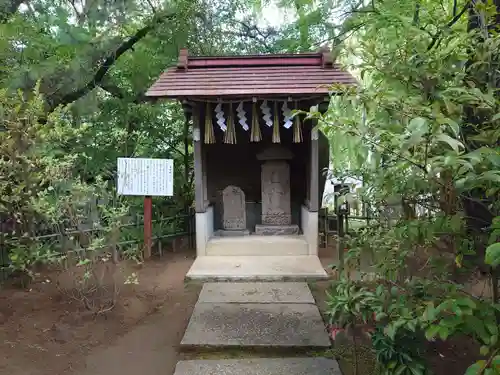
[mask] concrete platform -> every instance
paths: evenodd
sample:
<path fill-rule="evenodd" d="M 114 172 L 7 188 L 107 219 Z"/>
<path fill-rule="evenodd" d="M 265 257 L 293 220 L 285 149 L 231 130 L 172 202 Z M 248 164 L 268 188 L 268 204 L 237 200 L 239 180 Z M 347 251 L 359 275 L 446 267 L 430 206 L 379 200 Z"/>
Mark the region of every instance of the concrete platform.
<path fill-rule="evenodd" d="M 174 375 L 342 375 L 342 374 L 336 361 L 324 358 L 274 358 L 252 359 L 218 360 L 197 360 L 181 361 L 177 364 Z"/>
<path fill-rule="evenodd" d="M 254 283 L 205 283 L 199 296 L 198 302 L 203 303 L 290 303 L 316 304 L 308 285 L 304 282 L 274 282 L 272 283 L 260 282 Z"/>
<path fill-rule="evenodd" d="M 329 278 L 317 256 L 204 256 L 202 257 L 197 257 L 187 274 L 186 279 L 190 280 L 213 281 L 233 281 L 237 280 L 244 281 L 296 281 L 326 279 Z"/>
<path fill-rule="evenodd" d="M 207 256 L 293 256 L 308 255 L 309 248 L 304 236 L 300 235 L 287 235 L 273 236 L 252 234 L 248 236 L 225 236 L 213 237 L 207 242 L 206 253 Z"/>
<path fill-rule="evenodd" d="M 203 303 L 197 302 L 181 344 L 185 348 L 242 348 L 246 347 L 299 348 L 326 348 L 330 346 L 330 340 L 317 307 L 312 304 L 284 304 L 280 303 L 264 304 L 210 303 Z"/>

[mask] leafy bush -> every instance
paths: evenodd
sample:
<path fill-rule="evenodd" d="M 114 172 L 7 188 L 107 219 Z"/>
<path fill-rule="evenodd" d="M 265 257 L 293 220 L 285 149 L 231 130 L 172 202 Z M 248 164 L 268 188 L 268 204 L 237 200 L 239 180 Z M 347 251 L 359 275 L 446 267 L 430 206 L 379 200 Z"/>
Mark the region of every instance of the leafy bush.
<path fill-rule="evenodd" d="M 14 218 L 11 230 L 3 235 L 9 255 L 11 270 L 33 278 L 35 267 L 40 264 L 76 266 L 79 270 L 75 274 L 75 284 L 73 289 L 64 291 L 95 312 L 103 312 L 113 307 L 118 290 L 113 275 L 115 268 L 106 265 L 111 258 L 116 262 L 118 258 L 116 244 L 119 238 L 120 226 L 129 209 L 122 199 L 117 198 L 105 178 L 96 175 L 92 183 L 83 182 L 75 173 L 75 155 L 61 152 L 54 152 L 73 127 L 65 121 L 66 113 L 57 110 L 43 125 L 39 120 L 43 114 L 43 103 L 36 90 L 32 99 L 26 100 L 24 95 L 12 96 L 3 89 L 0 93 L 0 100 L 3 130 L 0 134 L 0 218 Z M 103 292 L 110 279 L 112 284 L 111 300 L 102 301 Z M 101 302 L 94 304 L 94 297 L 99 294 Z M 47 152 L 47 144 L 51 144 L 51 152 Z"/>
<path fill-rule="evenodd" d="M 361 180 L 364 186 L 346 195 L 345 200 L 369 202 L 373 214 L 372 225 L 360 229 L 346 241 L 348 252 L 346 261 L 354 266 L 362 264 L 360 257 L 371 254 L 374 260 L 370 270 L 378 281 L 372 285 L 347 286 L 331 299 L 335 316 L 350 322 L 364 321 L 372 310 L 375 314 L 378 327 L 373 343 L 378 346 L 379 359 L 388 373 L 421 373 L 423 362 L 413 369 L 408 366 L 416 351 L 404 343 L 400 351 L 393 347 L 410 334 L 423 335 L 426 340 L 446 340 L 454 336 L 465 335 L 476 341 L 485 359 L 470 366 L 466 375 L 500 374 L 500 347 L 498 342 L 500 253 L 499 241 L 500 189 L 500 100 L 498 84 L 500 33 L 497 1 L 455 1 L 452 6 L 430 0 L 418 1 L 387 0 L 366 4 L 347 18 L 346 29 L 359 30 L 347 46 L 352 68 L 362 83 L 358 87 L 335 85 L 327 113 L 311 112 L 331 140 L 332 176 Z M 485 275 L 492 291 L 490 300 L 471 296 L 464 286 L 479 270 Z"/>
<path fill-rule="evenodd" d="M 454 284 L 415 279 L 398 284 L 381 281 L 378 286 L 345 280 L 337 281 L 327 296 L 329 320 L 345 327 L 367 324 L 375 325 L 376 329 L 372 337 L 372 343 L 379 362 L 386 374 L 426 374 L 427 370 L 423 361 L 423 343 L 427 340 L 441 339 L 446 340 L 451 336 L 464 334 L 474 338 L 481 344 L 481 355 L 489 355 L 490 361 L 482 363 L 492 367 L 499 351 L 497 315 L 500 311 L 500 306 L 471 297 Z"/>
<path fill-rule="evenodd" d="M 344 279 L 333 284 L 330 291 L 327 291 L 327 298 L 326 302 L 328 307 L 326 313 L 329 317 L 330 324 L 335 324 L 343 328 L 355 326 L 356 324 L 369 322 L 372 318 L 374 310 L 373 309 L 374 305 L 377 301 L 374 293 L 356 283 Z"/>
<path fill-rule="evenodd" d="M 423 375 L 428 373 L 424 360 L 424 342 L 423 335 L 407 330 L 400 330 L 394 338 L 387 336 L 381 326 L 378 326 L 371 337 L 372 341 L 373 349 L 376 355 L 377 361 L 382 369 L 381 375 Z"/>

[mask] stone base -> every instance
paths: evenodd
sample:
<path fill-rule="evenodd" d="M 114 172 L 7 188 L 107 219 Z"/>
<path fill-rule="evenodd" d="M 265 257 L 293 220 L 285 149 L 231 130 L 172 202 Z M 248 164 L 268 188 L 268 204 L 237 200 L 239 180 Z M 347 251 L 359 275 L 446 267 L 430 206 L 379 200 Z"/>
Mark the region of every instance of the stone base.
<path fill-rule="evenodd" d="M 299 225 L 274 225 L 256 224 L 256 235 L 293 235 L 299 234 Z"/>
<path fill-rule="evenodd" d="M 214 236 L 217 237 L 233 237 L 246 236 L 250 235 L 250 231 L 248 230 L 218 230 L 214 232 Z"/>

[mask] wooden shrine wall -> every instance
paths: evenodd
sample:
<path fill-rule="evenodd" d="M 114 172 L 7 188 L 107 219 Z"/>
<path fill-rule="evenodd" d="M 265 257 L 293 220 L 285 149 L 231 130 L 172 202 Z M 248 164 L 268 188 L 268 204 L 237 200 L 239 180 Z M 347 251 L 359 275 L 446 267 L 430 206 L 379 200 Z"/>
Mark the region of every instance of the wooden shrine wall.
<path fill-rule="evenodd" d="M 261 142 L 252 143 L 245 139 L 245 134 L 238 133 L 238 144 L 230 144 L 218 143 L 207 145 L 203 143 L 204 154 L 206 159 L 207 183 L 207 193 L 209 201 L 214 207 L 214 230 L 222 229 L 222 212 L 221 193 L 223 189 L 229 185 L 239 186 L 245 194 L 247 217 L 247 229 L 254 231 L 256 224 L 261 223 L 261 161 L 257 160 L 256 155 L 264 149 L 272 145 L 270 136 L 265 138 Z M 292 223 L 300 225 L 300 208 L 306 197 L 306 184 L 308 179 L 306 166 L 309 162 L 310 142 L 295 143 L 287 140 L 282 136 L 281 146 L 289 148 L 295 157 L 290 162 L 291 199 L 292 211 Z M 307 132 L 307 140 L 310 132 Z"/>

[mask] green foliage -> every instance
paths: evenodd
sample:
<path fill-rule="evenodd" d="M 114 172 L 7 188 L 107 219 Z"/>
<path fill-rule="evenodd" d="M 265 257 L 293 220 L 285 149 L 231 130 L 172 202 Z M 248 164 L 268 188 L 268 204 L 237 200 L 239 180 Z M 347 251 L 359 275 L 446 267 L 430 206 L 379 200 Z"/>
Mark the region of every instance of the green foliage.
<path fill-rule="evenodd" d="M 375 351 L 377 360 L 383 369 L 382 374 L 387 375 L 422 375 L 427 373 L 423 358 L 424 354 L 423 350 L 423 342 L 422 337 L 414 332 L 407 330 L 399 330 L 394 338 L 385 335 L 383 330 L 379 326 L 371 336 L 373 349 Z"/>
<path fill-rule="evenodd" d="M 492 35 L 485 44 L 477 44 L 477 32 L 466 30 L 466 22 L 457 22 L 439 41 L 444 48 L 429 48 L 432 39 L 430 30 L 438 30 L 449 16 L 436 2 L 420 2 L 419 25 L 414 24 L 415 5 L 410 2 L 390 1 L 379 4 L 375 13 L 357 15 L 358 24 L 363 24 L 363 31 L 356 36 L 359 41 L 352 48 L 355 64 L 353 68 L 362 78 L 363 86 L 358 89 L 331 88 L 344 96 L 333 96 L 329 112 L 320 119 L 332 142 L 333 174 L 341 178 L 346 175 L 362 179 L 366 187 L 360 193 L 365 200 L 381 205 L 391 197 L 398 196 L 411 204 L 423 202 L 432 209 L 458 210 L 457 200 L 446 201 L 442 193 L 447 188 L 450 194 L 466 196 L 473 189 L 484 188 L 486 198 L 497 196 L 499 176 L 498 142 L 500 134 L 497 126 L 499 106 L 494 87 L 481 85 L 468 78 L 473 69 L 462 63 L 470 57 L 469 46 L 474 44 L 482 51 L 475 56 L 477 64 L 495 64 L 487 58 L 497 49 L 500 42 L 497 35 Z M 471 125 L 463 115 L 466 107 L 481 112 L 481 124 Z M 474 137 L 464 139 L 464 135 L 471 132 L 470 126 L 474 126 Z M 489 207 L 492 213 L 499 208 L 495 207 Z M 454 189 L 449 191 L 448 184 Z"/>
<path fill-rule="evenodd" d="M 489 245 L 486 250 L 485 258 L 485 262 L 493 267 L 497 267 L 500 263 L 500 216 L 498 216 L 493 219 L 491 227 L 491 233 L 489 237 Z"/>
<path fill-rule="evenodd" d="M 329 317 L 330 324 L 334 323 L 342 327 L 354 326 L 359 320 L 366 322 L 371 320 L 373 311 L 371 306 L 375 301 L 375 295 L 366 289 L 356 284 L 345 280 L 340 282 L 332 284 L 331 290 L 327 292 L 327 304 L 328 308 L 326 312 Z"/>
<path fill-rule="evenodd" d="M 40 264 L 51 265 L 58 263 L 61 259 L 61 254 L 53 250 L 53 248 L 42 243 L 25 243 L 16 241 L 11 248 L 9 252 L 10 265 L 9 268 L 15 272 L 19 272 L 26 275 L 32 279 L 34 276 L 33 267 Z"/>
<path fill-rule="evenodd" d="M 128 212 L 128 206 L 110 204 L 112 192 L 105 181 L 97 175 L 93 184 L 84 183 L 75 178 L 72 173 L 77 162 L 75 155 L 57 152 L 62 136 L 79 134 L 69 129 L 69 124 L 63 120 L 64 112 L 54 113 L 43 126 L 37 121 L 42 108 L 40 96 L 36 92 L 32 99 L 26 101 L 23 96 L 9 97 L 4 90 L 1 100 L 4 130 L 1 134 L 1 158 L 0 199 L 3 217 L 8 218 L 7 214 L 16 219 L 12 226 L 12 233 L 6 238 L 10 251 L 11 269 L 30 273 L 33 266 L 40 263 L 55 263 L 65 257 L 67 248 L 62 247 L 56 248 L 36 239 L 38 234 L 48 229 L 52 233 L 64 235 L 67 231 L 80 233 L 78 245 L 86 250 L 99 251 L 108 236 L 118 228 L 117 221 Z M 96 218 L 90 225 L 100 230 L 100 236 L 82 239 L 86 234 L 81 225 L 88 224 L 91 216 Z M 85 251 L 78 256 L 86 257 Z M 71 236 L 68 242 L 75 242 Z M 49 143 L 51 148 L 47 150 Z"/>
<path fill-rule="evenodd" d="M 327 302 L 329 308 L 327 312 L 332 320 L 343 326 L 369 323 L 377 327 L 372 337 L 372 343 L 379 363 L 387 374 L 424 374 L 428 371 L 422 361 L 424 340 L 446 340 L 452 336 L 467 335 L 475 338 L 481 345 L 481 355 L 495 356 L 499 347 L 498 336 L 499 330 L 495 315 L 500 311 L 497 305 L 471 297 L 454 284 L 446 283 L 437 283 L 417 279 L 398 284 L 381 282 L 376 286 L 364 286 L 357 282 L 343 279 L 333 285 L 333 292 L 329 292 Z"/>
<path fill-rule="evenodd" d="M 485 262 L 493 267 L 497 267 L 500 263 L 500 243 L 496 243 L 488 246 L 486 250 Z"/>
<path fill-rule="evenodd" d="M 500 195 L 500 135 L 499 56 L 498 9 L 490 2 L 451 2 L 386 0 L 371 2 L 360 11 L 350 13 L 344 27 L 358 30 L 345 44 L 346 60 L 361 82 L 358 87 L 333 86 L 329 109 L 326 113 L 312 112 L 331 141 L 332 175 L 342 181 L 350 178 L 362 181 L 362 187 L 346 195 L 345 200 L 368 202 L 372 224 L 357 230 L 346 242 L 348 252 L 345 260 L 351 269 L 360 265 L 367 254 L 371 257 L 369 271 L 380 284 L 374 291 L 367 285 L 355 287 L 350 295 L 360 298 L 354 305 L 344 297 L 349 321 L 362 321 L 369 311 L 358 312 L 365 298 L 383 330 L 377 330 L 377 344 L 398 358 L 396 366 L 383 365 L 387 371 L 413 372 L 404 368 L 406 362 L 388 349 L 402 335 L 413 332 L 430 340 L 446 340 L 458 335 L 470 336 L 482 347 L 481 354 L 487 359 L 471 366 L 466 374 L 493 374 L 496 370 L 492 364 L 498 352 L 498 266 L 500 262 L 499 233 Z M 460 287 L 461 275 L 472 275 L 477 264 L 486 272 L 493 290 L 491 301 L 477 299 Z"/>

